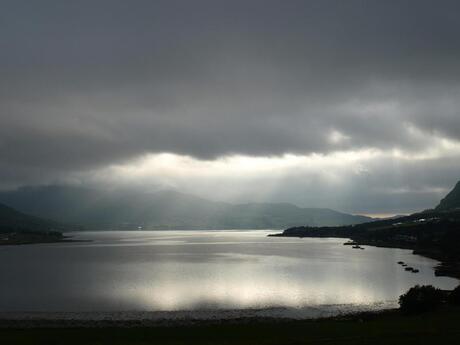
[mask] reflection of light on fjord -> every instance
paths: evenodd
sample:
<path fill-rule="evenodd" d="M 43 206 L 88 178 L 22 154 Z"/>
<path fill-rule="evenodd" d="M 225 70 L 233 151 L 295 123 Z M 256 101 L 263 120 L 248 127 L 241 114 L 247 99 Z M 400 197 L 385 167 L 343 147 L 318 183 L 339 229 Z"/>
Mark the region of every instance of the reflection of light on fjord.
<path fill-rule="evenodd" d="M 140 233 L 140 241 L 143 236 L 152 237 L 148 244 L 142 241 L 137 244 L 152 253 L 144 261 L 124 269 L 129 276 L 129 283 L 118 284 L 108 293 L 111 299 L 121 301 L 140 310 L 191 310 L 199 308 L 252 308 L 282 306 L 287 307 L 296 307 L 342 304 L 366 305 L 396 297 L 410 285 L 419 283 L 420 276 L 406 274 L 393 265 L 401 256 L 400 251 L 369 247 L 366 251 L 351 255 L 349 249 L 342 246 L 340 240 L 318 239 L 306 247 L 302 240 L 293 241 L 285 238 L 270 239 L 266 237 L 267 232 L 222 231 L 210 233 L 181 231 L 175 232 L 156 232 L 151 235 Z M 432 261 L 419 258 L 419 264 L 431 270 Z M 291 247 L 288 252 L 281 249 L 286 245 Z M 262 252 L 256 255 L 257 247 L 262 248 Z M 328 248 L 326 257 L 321 248 Z M 203 252 L 207 247 L 213 250 Z M 121 247 L 127 244 L 120 241 Z"/>
<path fill-rule="evenodd" d="M 434 277 L 433 270 L 435 261 L 413 255 L 409 250 L 368 247 L 363 251 L 356 251 L 344 245 L 341 239 L 294 239 L 266 237 L 268 231 L 214 231 L 124 232 L 111 231 L 74 233 L 77 238 L 89 239 L 93 242 L 78 242 L 49 247 L 44 253 L 39 246 L 19 248 L 19 253 L 39 252 L 43 261 L 32 266 L 27 259 L 28 255 L 16 256 L 15 261 L 23 263 L 21 273 L 14 276 L 17 284 L 1 286 L 7 298 L 0 299 L 1 310 L 16 310 L 27 304 L 30 310 L 75 311 L 139 311 L 178 310 L 204 308 L 223 308 L 228 309 L 270 307 L 310 307 L 321 310 L 337 304 L 362 306 L 385 301 L 396 302 L 399 295 L 415 284 L 431 284 L 443 289 L 451 289 L 458 285 L 458 280 L 445 277 Z M 409 274 L 396 264 L 400 259 L 420 269 L 420 274 Z M 15 274 L 5 261 L 3 267 L 8 274 Z M 26 292 L 34 281 L 34 295 Z M 35 279 L 44 276 L 48 279 Z"/>
<path fill-rule="evenodd" d="M 261 272 L 259 266 L 260 262 L 250 263 L 226 263 L 224 272 L 222 266 L 205 264 L 200 268 L 194 269 L 184 262 L 172 264 L 162 265 L 161 269 L 153 271 L 148 279 L 143 279 L 152 283 L 141 286 L 128 286 L 115 292 L 119 298 L 126 299 L 143 309 L 152 310 L 179 310 L 212 307 L 231 308 L 249 308 L 281 306 L 294 307 L 311 306 L 329 304 L 368 304 L 375 300 L 371 289 L 367 289 L 354 283 L 338 287 L 334 283 L 335 279 L 334 274 L 340 273 L 340 267 L 334 272 L 326 272 L 311 276 L 311 279 L 293 279 L 290 274 L 274 274 L 274 272 Z M 266 267 L 270 265 L 270 261 L 277 261 L 276 266 L 282 261 L 284 266 L 294 263 L 297 259 L 274 257 L 259 257 L 255 259 L 265 261 Z M 148 272 L 147 266 L 142 271 Z M 180 274 L 180 282 L 176 281 Z"/>

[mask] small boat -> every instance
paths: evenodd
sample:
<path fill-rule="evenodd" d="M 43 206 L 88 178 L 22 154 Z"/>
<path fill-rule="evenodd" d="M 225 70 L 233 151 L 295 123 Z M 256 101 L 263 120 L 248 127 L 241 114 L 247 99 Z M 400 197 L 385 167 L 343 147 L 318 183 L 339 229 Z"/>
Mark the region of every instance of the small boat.
<path fill-rule="evenodd" d="M 411 267 L 405 267 L 405 271 L 411 271 L 414 269 Z"/>
<path fill-rule="evenodd" d="M 403 261 L 399 261 L 397 262 L 399 265 L 403 265 L 405 263 Z"/>
<path fill-rule="evenodd" d="M 418 273 L 420 271 L 417 269 L 412 269 L 413 274 L 414 273 Z"/>
<path fill-rule="evenodd" d="M 400 265 L 403 267 L 406 267 L 408 265 L 404 263 L 405 264 Z"/>
<path fill-rule="evenodd" d="M 344 243 L 342 244 L 344 245 L 357 245 L 357 243 L 353 241 L 348 241 Z"/>
<path fill-rule="evenodd" d="M 352 248 L 355 249 L 360 249 L 362 248 L 358 245 L 353 245 Z"/>

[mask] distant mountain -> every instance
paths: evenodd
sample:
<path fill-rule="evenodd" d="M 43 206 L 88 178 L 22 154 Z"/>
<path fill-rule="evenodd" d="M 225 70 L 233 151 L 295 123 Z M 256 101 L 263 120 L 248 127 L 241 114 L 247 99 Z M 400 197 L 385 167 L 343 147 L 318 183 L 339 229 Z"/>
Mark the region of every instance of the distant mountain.
<path fill-rule="evenodd" d="M 32 216 L 19 212 L 14 209 L 0 203 L 0 233 L 12 232 L 35 231 L 44 231 L 63 230 L 64 226 L 53 221 L 47 220 Z"/>
<path fill-rule="evenodd" d="M 301 208 L 288 203 L 271 204 L 267 203 L 232 204 L 220 202 L 216 202 L 177 192 L 167 191 L 150 193 L 146 192 L 138 193 L 118 190 L 114 191 L 103 191 L 94 189 L 75 187 L 52 186 L 48 187 L 25 187 L 13 191 L 0 193 L 0 201 L 12 206 L 22 211 L 36 216 L 54 219 L 63 222 L 81 225 L 88 229 L 136 229 L 140 226 L 144 229 L 254 229 L 271 228 L 280 229 L 301 224 L 313 226 L 328 226 L 356 224 L 372 220 L 368 217 L 351 215 L 328 209 L 314 208 Z"/>
<path fill-rule="evenodd" d="M 436 210 L 440 211 L 445 210 L 450 210 L 458 208 L 460 208 L 460 180 L 456 185 L 453 190 L 448 193 L 445 198 L 444 197 L 436 208 Z"/>

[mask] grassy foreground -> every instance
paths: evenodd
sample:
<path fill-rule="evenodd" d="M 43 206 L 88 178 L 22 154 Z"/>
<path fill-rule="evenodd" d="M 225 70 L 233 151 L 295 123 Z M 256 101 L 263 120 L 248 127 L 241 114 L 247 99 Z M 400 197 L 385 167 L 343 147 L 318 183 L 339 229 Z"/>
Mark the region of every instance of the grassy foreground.
<path fill-rule="evenodd" d="M 32 328 L 24 329 L 6 328 L 0 329 L 0 343 L 9 345 L 18 344 L 44 344 L 48 345 L 67 344 L 128 344 L 132 345 L 143 344 L 406 344 L 458 344 L 460 340 L 460 308 L 449 308 L 414 316 L 404 316 L 395 311 L 376 315 L 368 315 L 354 316 L 341 319 L 332 319 L 297 321 L 265 321 L 225 322 L 217 324 L 200 324 L 184 326 L 176 326 L 117 328 L 112 327 L 102 328 Z"/>

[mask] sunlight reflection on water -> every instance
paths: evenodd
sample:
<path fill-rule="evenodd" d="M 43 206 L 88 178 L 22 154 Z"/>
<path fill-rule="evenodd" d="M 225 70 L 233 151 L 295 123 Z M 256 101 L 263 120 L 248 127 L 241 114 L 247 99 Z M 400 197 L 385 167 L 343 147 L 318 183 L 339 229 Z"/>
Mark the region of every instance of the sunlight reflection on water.
<path fill-rule="evenodd" d="M 89 239 L 93 242 L 0 247 L 0 274 L 2 281 L 0 288 L 0 311 L 94 311 L 166 311 L 288 307 L 299 308 L 338 305 L 351 305 L 362 306 L 383 303 L 394 305 L 399 295 L 415 284 L 432 284 L 444 289 L 454 288 L 459 282 L 454 279 L 434 276 L 435 261 L 412 254 L 407 250 L 367 247 L 363 250 L 354 250 L 340 239 L 304 239 L 267 237 L 268 231 L 221 231 L 91 232 L 73 233 L 74 238 Z M 418 274 L 406 272 L 397 263 L 400 259 L 421 270 Z"/>

